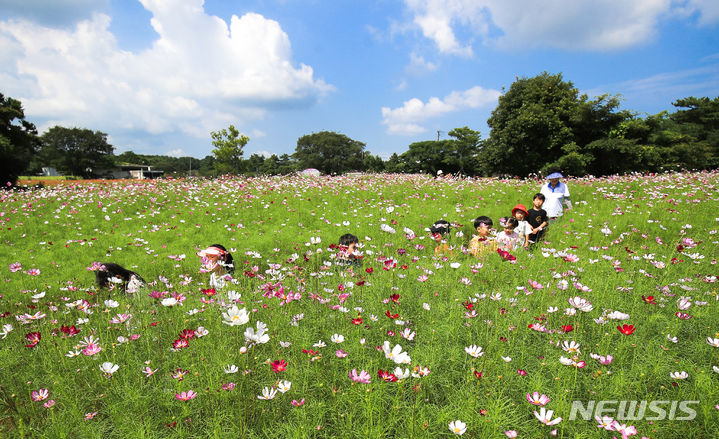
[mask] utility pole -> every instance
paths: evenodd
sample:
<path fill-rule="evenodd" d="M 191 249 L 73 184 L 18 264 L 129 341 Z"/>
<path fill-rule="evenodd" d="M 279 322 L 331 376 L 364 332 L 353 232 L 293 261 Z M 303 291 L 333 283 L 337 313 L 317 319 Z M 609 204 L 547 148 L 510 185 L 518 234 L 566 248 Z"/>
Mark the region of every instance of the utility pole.
<path fill-rule="evenodd" d="M 192 170 L 191 163 L 192 157 L 189 157 L 189 174 L 190 178 L 192 176 L 191 172 Z"/>

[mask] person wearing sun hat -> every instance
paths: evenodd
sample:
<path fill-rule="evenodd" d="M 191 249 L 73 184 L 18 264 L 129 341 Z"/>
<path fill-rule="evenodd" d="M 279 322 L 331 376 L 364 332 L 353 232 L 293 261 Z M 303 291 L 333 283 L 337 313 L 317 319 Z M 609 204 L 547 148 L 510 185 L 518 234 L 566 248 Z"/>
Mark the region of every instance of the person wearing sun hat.
<path fill-rule="evenodd" d="M 547 216 L 551 222 L 562 216 L 566 203 L 566 210 L 572 209 L 569 190 L 566 184 L 559 180 L 564 176 L 559 172 L 554 171 L 550 173 L 546 178 L 548 182 L 542 186 L 540 191 L 545 197 L 545 202 L 543 206 L 547 213 Z"/>
<path fill-rule="evenodd" d="M 218 244 L 214 244 L 195 253 L 201 258 L 202 268 L 202 272 L 211 272 L 210 282 L 210 286 L 214 288 L 222 288 L 234 272 L 234 267 L 232 254 L 222 245 Z"/>
<path fill-rule="evenodd" d="M 529 246 L 529 235 L 532 233 L 533 229 L 526 219 L 529 215 L 526 207 L 522 204 L 516 204 L 512 210 L 512 217 L 518 220 L 518 224 L 514 230 L 521 238 L 521 243 L 525 248 Z"/>

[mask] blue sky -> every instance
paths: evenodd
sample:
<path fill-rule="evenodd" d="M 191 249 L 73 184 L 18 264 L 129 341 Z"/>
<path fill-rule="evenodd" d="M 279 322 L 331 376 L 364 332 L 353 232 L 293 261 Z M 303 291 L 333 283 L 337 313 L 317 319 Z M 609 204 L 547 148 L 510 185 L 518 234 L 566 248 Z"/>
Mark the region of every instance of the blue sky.
<path fill-rule="evenodd" d="M 292 153 L 300 136 L 324 130 L 340 132 L 367 144 L 367 150 L 384 157 L 405 151 L 411 142 L 444 137 L 452 128 L 468 126 L 488 138 L 486 122 L 503 90 L 509 88 L 516 77 L 531 77 L 544 71 L 559 73 L 590 97 L 605 93 L 623 95 L 622 107 L 645 115 L 673 109 L 671 102 L 684 96 L 719 96 L 719 3 L 715 0 L 394 0 L 275 0 L 256 1 L 198 0 L 0 0 L 0 92 L 23 101 L 27 119 L 36 124 L 41 132 L 54 125 L 82 127 L 106 132 L 117 153 L 133 149 L 136 153 L 202 157 L 211 153 L 210 132 L 233 124 L 250 138 L 244 155 Z"/>

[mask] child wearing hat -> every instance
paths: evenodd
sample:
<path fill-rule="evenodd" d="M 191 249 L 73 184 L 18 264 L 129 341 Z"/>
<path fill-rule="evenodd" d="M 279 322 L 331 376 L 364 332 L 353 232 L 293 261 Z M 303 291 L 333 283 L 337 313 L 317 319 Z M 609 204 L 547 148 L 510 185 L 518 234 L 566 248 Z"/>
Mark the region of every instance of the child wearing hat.
<path fill-rule="evenodd" d="M 521 240 L 521 245 L 525 247 L 525 248 L 529 246 L 529 235 L 532 234 L 533 229 L 526 219 L 528 215 L 528 212 L 526 208 L 523 204 L 516 204 L 512 210 L 512 217 L 516 219 L 518 223 L 517 227 L 515 228 L 515 232 L 520 236 Z"/>
<path fill-rule="evenodd" d="M 202 272 L 211 272 L 210 283 L 210 287 L 220 289 L 224 287 L 227 280 L 231 279 L 234 272 L 234 266 L 232 254 L 222 245 L 218 244 L 214 244 L 196 253 L 201 258 Z"/>

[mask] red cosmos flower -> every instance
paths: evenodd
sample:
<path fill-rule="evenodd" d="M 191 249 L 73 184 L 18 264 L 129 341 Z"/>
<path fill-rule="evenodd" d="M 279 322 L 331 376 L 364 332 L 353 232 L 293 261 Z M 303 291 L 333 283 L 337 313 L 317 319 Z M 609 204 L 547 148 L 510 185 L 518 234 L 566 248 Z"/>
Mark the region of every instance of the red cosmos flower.
<path fill-rule="evenodd" d="M 497 249 L 497 253 L 505 260 L 510 261 L 515 261 L 516 259 L 516 257 L 512 255 L 508 252 L 501 249 Z"/>
<path fill-rule="evenodd" d="M 395 332 L 391 330 L 387 330 L 387 335 L 391 337 L 395 335 Z"/>
<path fill-rule="evenodd" d="M 181 349 L 189 346 L 189 344 L 188 340 L 184 339 L 178 339 L 173 342 L 173 348 L 177 349 Z"/>
<path fill-rule="evenodd" d="M 157 325 L 159 322 L 153 322 L 149 325 L 152 326 L 153 326 L 153 327 Z"/>
<path fill-rule="evenodd" d="M 393 293 L 390 297 L 391 300 L 396 303 L 399 304 L 399 301 L 400 295 L 396 293 L 394 295 Z"/>
<path fill-rule="evenodd" d="M 254 278 L 256 275 L 253 271 L 249 270 L 245 270 L 247 271 L 244 271 L 244 275 L 250 278 Z"/>
<path fill-rule="evenodd" d="M 339 291 L 344 291 L 345 287 L 343 284 L 339 284 L 337 288 L 338 288 Z"/>
<path fill-rule="evenodd" d="M 60 329 L 61 331 L 62 332 L 71 336 L 77 335 L 80 331 L 79 329 L 78 329 L 73 325 L 69 327 L 65 325 L 62 325 Z"/>
<path fill-rule="evenodd" d="M 625 247 L 625 251 L 631 254 L 635 252 L 631 250 L 627 247 Z"/>
<path fill-rule="evenodd" d="M 474 375 L 477 379 L 481 379 L 483 375 L 483 373 L 479 371 L 474 370 L 476 371 L 474 371 Z"/>
<path fill-rule="evenodd" d="M 216 289 L 214 288 L 211 288 L 207 289 L 202 289 L 202 293 L 208 296 L 214 296 L 216 293 Z"/>
<path fill-rule="evenodd" d="M 378 374 L 379 378 L 383 379 L 384 381 L 391 382 L 395 382 L 398 380 L 396 376 L 390 372 L 388 371 L 384 371 L 381 369 L 379 369 Z"/>
<path fill-rule="evenodd" d="M 184 329 L 179 335 L 180 338 L 188 341 L 194 338 L 195 336 L 195 331 L 191 329 Z"/>
<path fill-rule="evenodd" d="M 365 284 L 365 282 L 363 279 L 362 281 L 356 282 L 355 285 L 357 286 L 361 286 Z"/>
<path fill-rule="evenodd" d="M 463 301 L 463 306 L 468 310 L 472 310 L 474 308 L 474 304 L 473 303 L 469 301 L 465 301 L 464 303 Z"/>
<path fill-rule="evenodd" d="M 358 325 L 362 324 L 363 320 L 362 320 L 361 316 L 356 317 L 358 318 L 352 319 L 352 323 L 356 325 Z"/>
<path fill-rule="evenodd" d="M 273 372 L 278 373 L 286 370 L 287 364 L 286 360 L 282 359 L 283 360 L 274 361 L 270 364 Z"/>
<path fill-rule="evenodd" d="M 684 249 L 684 246 L 680 244 L 676 246 L 677 251 L 680 253 L 682 253 Z"/>
<path fill-rule="evenodd" d="M 633 333 L 635 329 L 634 325 L 630 325 L 624 324 L 625 325 L 617 326 L 617 328 L 621 333 L 625 335 L 629 335 Z"/>
<path fill-rule="evenodd" d="M 528 373 L 524 370 L 521 370 L 521 369 L 516 372 L 521 376 L 526 376 L 527 374 Z"/>
<path fill-rule="evenodd" d="M 369 274 L 373 273 L 373 268 L 371 267 L 369 267 L 364 270 Z"/>
<path fill-rule="evenodd" d="M 653 300 L 655 299 L 654 296 L 646 296 L 642 295 L 642 299 L 645 303 L 650 304 L 657 305 L 657 303 Z"/>
<path fill-rule="evenodd" d="M 312 350 L 302 349 L 302 352 L 307 354 L 310 355 L 315 355 L 319 352 L 318 351 Z"/>
<path fill-rule="evenodd" d="M 572 325 L 562 325 L 562 331 L 566 333 L 573 331 L 573 329 L 574 329 Z"/>
<path fill-rule="evenodd" d="M 389 310 L 387 310 L 385 314 L 391 319 L 395 319 L 399 317 L 399 314 L 391 314 Z"/>
<path fill-rule="evenodd" d="M 30 343 L 24 346 L 31 348 L 36 346 L 39 342 L 41 338 L 41 336 L 40 332 L 30 332 L 25 335 L 25 339 Z"/>

